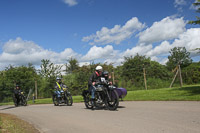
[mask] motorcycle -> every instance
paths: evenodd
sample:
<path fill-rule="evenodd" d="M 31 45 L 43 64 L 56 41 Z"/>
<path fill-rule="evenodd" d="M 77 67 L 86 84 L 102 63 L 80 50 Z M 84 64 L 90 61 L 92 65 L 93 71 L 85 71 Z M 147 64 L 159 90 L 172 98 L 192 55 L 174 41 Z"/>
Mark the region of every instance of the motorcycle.
<path fill-rule="evenodd" d="M 65 104 L 69 106 L 72 106 L 73 102 L 72 96 L 68 90 L 66 89 L 68 88 L 63 88 L 60 90 L 56 90 L 54 93 L 53 98 L 53 102 L 55 106 L 59 106 L 59 104 Z"/>
<path fill-rule="evenodd" d="M 87 109 L 93 109 L 94 107 L 97 108 L 101 108 L 105 107 L 110 110 L 116 110 L 119 104 L 119 97 L 117 93 L 116 88 L 115 86 L 108 83 L 105 79 L 106 78 L 101 78 L 101 82 L 97 82 L 94 87 L 95 87 L 95 95 L 94 104 L 92 104 L 91 97 L 91 91 L 89 90 L 83 90 L 82 95 L 83 96 L 85 105 Z"/>
<path fill-rule="evenodd" d="M 27 103 L 26 98 L 23 92 L 21 90 L 18 94 L 18 100 L 20 101 L 17 101 L 17 98 L 14 96 L 13 95 L 14 104 L 16 107 L 20 105 L 23 106 L 27 106 Z"/>

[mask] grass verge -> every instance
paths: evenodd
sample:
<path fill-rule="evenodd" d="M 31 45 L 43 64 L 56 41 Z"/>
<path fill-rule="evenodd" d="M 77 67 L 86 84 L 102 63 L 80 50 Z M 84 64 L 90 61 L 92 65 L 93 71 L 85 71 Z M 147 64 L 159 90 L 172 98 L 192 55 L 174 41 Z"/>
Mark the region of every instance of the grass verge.
<path fill-rule="evenodd" d="M 15 116 L 8 114 L 0 113 L 0 133 L 38 133 L 40 132 L 36 129 L 30 124 L 20 119 Z"/>
<path fill-rule="evenodd" d="M 181 88 L 180 87 L 170 88 L 159 89 L 147 90 L 129 91 L 127 95 L 124 99 L 126 101 L 200 101 L 200 85 L 191 85 L 189 86 L 185 86 Z"/>

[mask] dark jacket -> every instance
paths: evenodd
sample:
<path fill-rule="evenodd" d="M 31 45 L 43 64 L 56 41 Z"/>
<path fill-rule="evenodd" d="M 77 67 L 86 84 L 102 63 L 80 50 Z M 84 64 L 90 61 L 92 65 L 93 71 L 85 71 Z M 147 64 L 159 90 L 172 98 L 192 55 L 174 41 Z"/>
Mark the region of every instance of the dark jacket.
<path fill-rule="evenodd" d="M 14 89 L 14 91 L 13 91 L 15 95 L 19 95 L 22 91 L 21 89 Z"/>
<path fill-rule="evenodd" d="M 97 72 L 96 70 L 95 72 L 93 72 L 89 79 L 88 83 L 88 87 L 92 86 L 93 81 L 94 82 L 96 82 L 100 81 L 100 77 L 102 77 L 102 73 L 98 73 L 100 75 L 97 75 Z"/>

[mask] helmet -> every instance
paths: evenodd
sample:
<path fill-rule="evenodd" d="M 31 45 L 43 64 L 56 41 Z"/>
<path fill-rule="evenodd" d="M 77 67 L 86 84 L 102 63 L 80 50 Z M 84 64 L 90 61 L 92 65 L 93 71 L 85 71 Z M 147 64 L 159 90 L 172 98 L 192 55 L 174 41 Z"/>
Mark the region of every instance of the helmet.
<path fill-rule="evenodd" d="M 61 78 L 59 77 L 57 77 L 56 80 L 61 80 Z"/>
<path fill-rule="evenodd" d="M 102 69 L 102 66 L 97 66 L 96 69 L 98 71 L 102 71 L 103 67 Z"/>
<path fill-rule="evenodd" d="M 109 74 L 108 71 L 104 71 L 103 74 L 104 75 L 108 75 Z"/>

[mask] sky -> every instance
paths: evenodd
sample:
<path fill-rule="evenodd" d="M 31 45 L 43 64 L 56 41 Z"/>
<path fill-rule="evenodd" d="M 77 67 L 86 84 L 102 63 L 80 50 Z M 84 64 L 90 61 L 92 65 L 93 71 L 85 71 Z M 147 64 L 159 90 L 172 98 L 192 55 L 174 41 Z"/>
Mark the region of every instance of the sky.
<path fill-rule="evenodd" d="M 47 59 L 56 64 L 66 64 L 70 58 L 76 58 L 81 66 L 92 62 L 97 63 L 112 63 L 116 66 L 121 65 L 124 61 L 124 57 L 134 56 L 137 54 L 146 56 L 164 65 L 168 59 L 170 49 L 174 47 L 184 47 L 191 53 L 191 57 L 195 62 L 200 61 L 200 54 L 194 51 L 195 48 L 200 48 L 200 25 L 191 25 L 186 23 L 190 20 L 196 20 L 196 16 L 200 16 L 195 11 L 195 7 L 191 5 L 196 0 L 147 0 L 143 1 L 139 0 L 0 0 L 0 71 L 11 65 L 18 66 L 30 63 L 39 68 L 42 59 Z"/>

